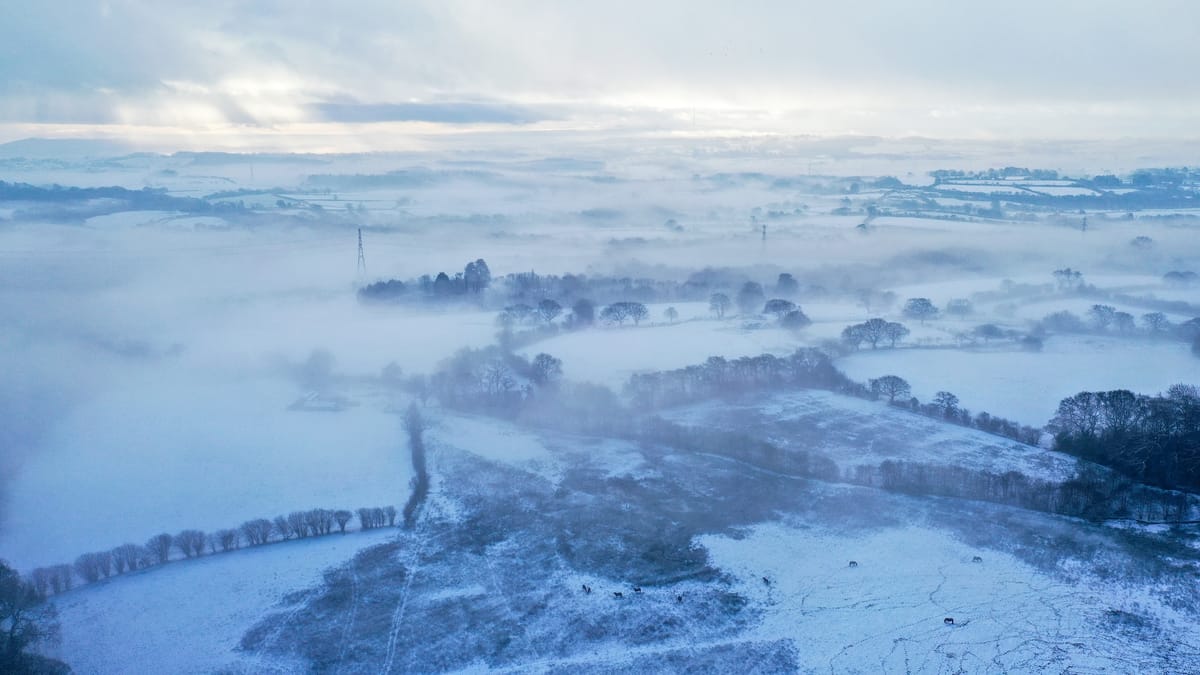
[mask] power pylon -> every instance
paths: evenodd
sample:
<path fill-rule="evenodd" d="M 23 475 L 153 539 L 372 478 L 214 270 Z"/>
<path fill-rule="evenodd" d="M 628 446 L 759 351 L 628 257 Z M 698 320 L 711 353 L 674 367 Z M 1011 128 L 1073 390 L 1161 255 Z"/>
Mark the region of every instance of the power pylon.
<path fill-rule="evenodd" d="M 357 272 L 360 276 L 365 275 L 367 270 L 366 266 L 363 242 L 362 233 L 362 229 L 358 228 L 357 267 Z"/>

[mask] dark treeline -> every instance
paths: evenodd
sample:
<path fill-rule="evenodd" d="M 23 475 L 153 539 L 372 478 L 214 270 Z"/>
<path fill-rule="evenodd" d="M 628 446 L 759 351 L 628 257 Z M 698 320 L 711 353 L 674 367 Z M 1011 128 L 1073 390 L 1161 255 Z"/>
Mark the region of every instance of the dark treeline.
<path fill-rule="evenodd" d="M 33 653 L 36 647 L 43 644 L 52 645 L 59 639 L 60 631 L 56 609 L 52 604 L 42 602 L 31 581 L 24 578 L 4 561 L 0 559 L 0 673 L 15 675 L 67 675 L 72 670 L 60 661 Z"/>
<path fill-rule="evenodd" d="M 1175 523 L 1186 521 L 1200 505 L 1185 493 L 1162 490 L 1135 483 L 1113 472 L 1097 466 L 1079 465 L 1075 476 L 1063 482 L 1033 478 L 1017 471 L 999 473 L 967 467 L 885 459 L 879 466 L 856 466 L 846 478 L 847 482 L 915 495 L 938 496 L 985 501 L 1038 511 L 1095 520 L 1134 519 L 1144 522 Z"/>
<path fill-rule="evenodd" d="M 445 302 L 468 299 L 482 303 L 483 294 L 492 283 L 492 273 L 486 262 L 482 258 L 465 264 L 463 271 L 450 273 L 440 272 L 433 276 L 426 274 L 406 282 L 396 279 L 375 282 L 359 289 L 357 294 L 360 301 L 373 302 Z"/>
<path fill-rule="evenodd" d="M 1048 314 L 1039 321 L 1035 329 L 1037 334 L 1056 333 L 1133 336 L 1180 340 L 1191 344 L 1200 336 L 1200 316 L 1178 323 L 1172 323 L 1162 311 L 1146 312 L 1137 317 L 1107 304 L 1094 304 L 1084 316 L 1065 310 Z M 1128 296 L 1123 296 L 1128 304 L 1156 304 Z M 1187 304 L 1187 311 L 1195 309 Z M 1166 311 L 1179 311 L 1168 307 Z M 1173 303 L 1157 303 L 1167 305 Z"/>
<path fill-rule="evenodd" d="M 1150 396 L 1138 395 L 1126 390 L 1099 392 L 1082 392 L 1062 401 L 1051 423 L 1055 436 L 1057 449 L 1112 468 L 1135 480 L 1169 489 L 1200 489 L 1200 391 L 1195 386 L 1175 385 L 1164 395 Z"/>
<path fill-rule="evenodd" d="M 983 412 L 973 416 L 969 410 L 959 406 L 959 399 L 950 392 L 938 392 L 933 401 L 924 404 L 914 397 L 908 397 L 910 386 L 899 377 L 885 376 L 866 385 L 853 381 L 836 368 L 828 354 L 817 348 L 801 348 L 786 358 L 767 354 L 730 360 L 720 357 L 710 357 L 705 363 L 674 370 L 632 375 L 625 391 L 637 409 L 652 409 L 751 392 L 774 391 L 798 388 L 822 389 L 869 400 L 877 400 L 886 397 L 892 406 L 944 421 L 998 435 L 1029 445 L 1036 445 L 1042 436 L 1040 430 Z"/>
<path fill-rule="evenodd" d="M 210 554 L 229 552 L 245 546 L 257 546 L 297 539 L 325 536 L 336 532 L 344 535 L 355 514 L 348 510 L 317 508 L 278 516 L 273 519 L 261 518 L 246 521 L 236 528 L 223 529 L 208 533 L 193 529 L 184 530 L 174 535 L 163 533 L 153 536 L 143 545 L 128 543 L 109 550 L 82 554 L 71 564 L 63 564 L 33 569 L 26 580 L 35 596 L 40 600 L 70 590 L 78 580 L 91 583 L 112 577 L 165 564 L 173 560 L 195 558 Z M 365 507 L 356 509 L 361 531 L 395 525 L 398 513 L 395 506 Z"/>
<path fill-rule="evenodd" d="M 443 304 L 466 302 L 495 309 L 524 306 L 536 310 L 543 302 L 550 301 L 575 314 L 574 308 L 581 302 L 596 308 L 621 303 L 710 302 L 715 293 L 747 299 L 748 307 L 739 307 L 745 313 L 773 312 L 763 307 L 765 301 L 772 298 L 790 300 L 800 296 L 807 298 L 832 297 L 838 295 L 820 284 L 801 285 L 790 273 L 780 273 L 775 283 L 763 285 L 750 280 L 743 274 L 728 270 L 707 269 L 691 274 L 683 281 L 642 277 L 571 274 L 558 275 L 523 272 L 494 277 L 486 262 L 480 259 L 465 265 L 464 270 L 423 275 L 408 280 L 392 279 L 375 282 L 359 289 L 358 296 L 361 301 L 376 302 Z M 840 292 L 857 298 L 868 291 L 843 288 Z M 747 289 L 757 289 L 757 295 L 747 297 Z"/>
<path fill-rule="evenodd" d="M 562 361 L 547 354 L 539 354 L 529 359 L 494 345 L 478 349 L 463 349 L 447 360 L 429 380 L 429 390 L 442 404 L 455 409 L 487 412 L 515 418 L 524 406 L 541 391 L 557 389 L 562 373 Z"/>
<path fill-rule="evenodd" d="M 129 210 L 161 210 L 203 214 L 231 212 L 245 210 L 241 203 L 225 202 L 215 203 L 192 197 L 182 197 L 170 195 L 165 188 L 144 188 L 140 190 L 131 190 L 121 187 L 103 187 L 85 188 L 54 185 L 46 187 L 0 181 L 0 201 L 12 201 L 32 204 L 64 206 L 72 205 L 79 206 L 89 202 L 94 202 L 94 208 L 87 208 L 85 216 Z M 18 210 L 13 217 L 37 218 L 41 213 L 47 216 L 63 213 L 61 209 L 43 209 Z"/>
<path fill-rule="evenodd" d="M 624 392 L 634 410 L 645 411 L 748 393 L 778 391 L 802 388 L 820 389 L 869 400 L 887 399 L 893 407 L 1037 446 L 1042 431 L 984 412 L 974 414 L 959 405 L 959 399 L 950 392 L 939 392 L 928 404 L 908 396 L 910 388 L 900 377 L 886 376 L 865 384 L 853 381 L 835 367 L 829 354 L 817 348 L 802 348 L 785 358 L 769 354 L 731 359 L 712 357 L 700 364 L 679 369 L 635 374 L 627 382 Z M 528 360 L 498 345 L 478 349 L 464 349 L 442 364 L 426 385 L 422 381 L 419 396 L 433 395 L 446 407 L 501 416 L 510 419 L 535 416 L 543 423 L 558 425 L 563 419 L 590 420 L 579 431 L 611 433 L 614 429 L 604 415 L 610 412 L 618 418 L 628 418 L 630 411 L 612 411 L 624 407 L 612 392 L 602 387 L 561 383 L 562 361 L 545 353 Z M 574 395 L 597 408 L 591 412 L 578 405 L 569 410 L 560 410 Z M 555 394 L 551 397 L 539 396 L 548 390 Z"/>
<path fill-rule="evenodd" d="M 655 409 L 740 393 L 791 388 L 816 388 L 850 393 L 856 389 L 856 384 L 839 371 L 825 352 L 814 348 L 801 348 L 788 357 L 779 357 L 769 354 L 728 360 L 722 357 L 711 357 L 702 364 L 675 370 L 634 374 L 626 385 L 625 392 L 637 409 Z"/>
<path fill-rule="evenodd" d="M 415 523 L 418 510 L 428 495 L 430 480 L 427 467 L 424 439 L 425 422 L 417 405 L 414 401 L 407 410 L 404 419 L 404 426 L 409 438 L 411 459 L 414 471 L 413 488 L 409 498 L 403 509 L 403 517 L 406 528 L 412 528 Z"/>

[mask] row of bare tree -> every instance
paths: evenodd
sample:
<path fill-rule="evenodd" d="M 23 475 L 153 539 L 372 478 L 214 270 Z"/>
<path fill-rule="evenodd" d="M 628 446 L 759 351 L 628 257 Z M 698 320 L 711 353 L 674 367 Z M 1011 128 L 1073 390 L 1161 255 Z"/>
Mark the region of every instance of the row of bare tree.
<path fill-rule="evenodd" d="M 109 550 L 82 554 L 72 564 L 61 564 L 33 569 L 28 580 L 38 597 L 43 598 L 70 590 L 78 580 L 88 583 L 166 563 L 174 559 L 186 559 L 235 550 L 244 546 L 258 546 L 290 540 L 330 535 L 335 532 L 345 534 L 355 514 L 348 510 L 317 508 L 278 516 L 273 519 L 261 518 L 246 521 L 237 528 L 223 529 L 208 533 L 193 529 L 186 529 L 174 535 L 164 533 L 153 536 L 143 545 L 128 543 Z M 393 505 L 382 507 L 365 507 L 357 509 L 360 531 L 395 526 L 398 512 Z"/>

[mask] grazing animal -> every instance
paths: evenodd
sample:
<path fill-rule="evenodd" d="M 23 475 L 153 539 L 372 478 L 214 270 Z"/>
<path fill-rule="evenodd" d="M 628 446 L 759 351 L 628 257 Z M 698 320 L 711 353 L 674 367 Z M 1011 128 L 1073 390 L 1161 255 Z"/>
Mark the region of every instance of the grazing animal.
<path fill-rule="evenodd" d="M 614 597 L 618 598 L 622 598 L 623 597 L 623 593 L 621 592 L 613 592 Z"/>
<path fill-rule="evenodd" d="M 639 586 L 635 586 L 633 589 L 635 593 L 642 593 L 642 588 Z"/>
<path fill-rule="evenodd" d="M 974 556 L 972 560 L 973 563 L 982 563 L 983 561 L 982 557 L 980 556 Z"/>
<path fill-rule="evenodd" d="M 858 565 L 859 565 L 857 561 L 853 560 L 849 561 L 849 567 L 854 568 L 858 567 Z"/>
<path fill-rule="evenodd" d="M 955 622 L 954 618 L 950 617 L 946 617 L 944 620 L 944 624 L 947 625 L 953 625 L 956 623 Z"/>
<path fill-rule="evenodd" d="M 770 585 L 770 581 L 768 577 L 764 576 L 762 578 L 764 585 Z"/>

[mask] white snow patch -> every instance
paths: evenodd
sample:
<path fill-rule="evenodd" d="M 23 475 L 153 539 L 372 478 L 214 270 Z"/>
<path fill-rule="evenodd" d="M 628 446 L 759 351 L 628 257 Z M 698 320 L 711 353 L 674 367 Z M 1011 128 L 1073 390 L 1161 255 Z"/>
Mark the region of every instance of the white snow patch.
<path fill-rule="evenodd" d="M 976 550 L 940 532 L 918 527 L 890 529 L 858 537 L 766 523 L 750 529 L 743 537 L 703 536 L 698 541 L 708 549 L 712 563 L 735 577 L 735 589 L 765 613 L 762 621 L 745 639 L 792 639 L 797 644 L 802 668 L 834 672 L 1008 672 L 1022 670 L 1126 669 L 1130 663 L 1146 663 L 1157 647 L 1138 634 L 1104 630 L 1111 610 L 1134 612 L 1153 621 L 1170 622 L 1179 640 L 1195 645 L 1199 636 L 1195 621 L 1169 608 L 1146 593 L 1086 578 L 1074 583 L 1054 579 L 1003 553 Z"/>
<path fill-rule="evenodd" d="M 62 643 L 52 654 L 66 662 L 80 675 L 107 673 L 210 673 L 228 667 L 243 668 L 248 672 L 266 672 L 264 664 L 252 662 L 234 651 L 245 632 L 272 611 L 286 594 L 319 584 L 324 570 L 349 560 L 357 551 L 393 538 L 395 530 L 385 529 L 293 541 L 178 562 L 71 591 L 55 599 L 62 626 Z M 267 664 L 295 671 L 294 664 Z"/>

